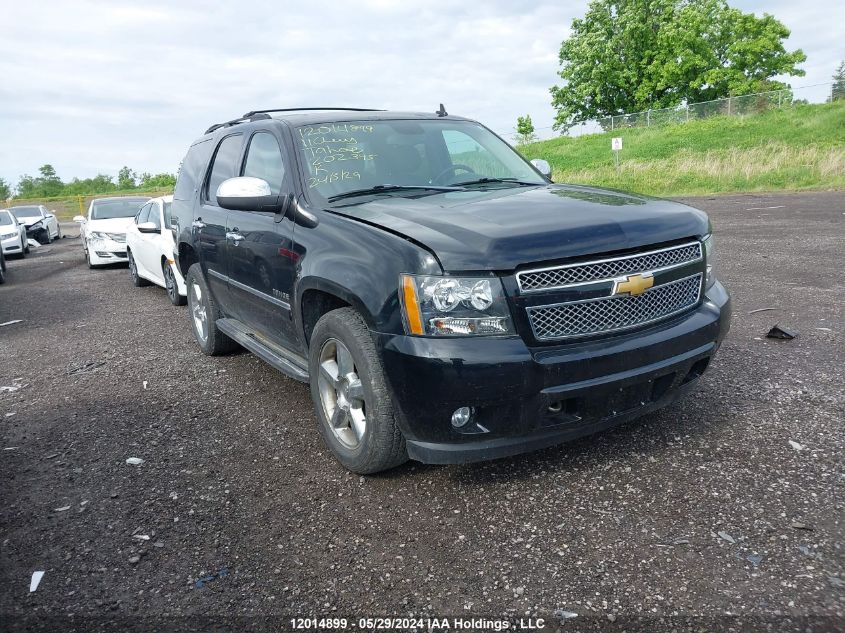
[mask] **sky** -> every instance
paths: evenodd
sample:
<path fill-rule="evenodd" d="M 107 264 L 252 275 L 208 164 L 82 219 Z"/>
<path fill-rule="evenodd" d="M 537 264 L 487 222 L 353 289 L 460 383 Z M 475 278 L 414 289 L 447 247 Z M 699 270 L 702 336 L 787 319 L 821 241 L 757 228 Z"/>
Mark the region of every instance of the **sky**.
<path fill-rule="evenodd" d="M 96 2 L 43 0 L 36 2 L 4 2 L 0 49 L 0 177 L 15 185 L 22 174 L 37 175 L 38 166 L 50 162 L 63 180 L 116 173 L 125 164 L 139 172 L 175 172 L 190 143 L 213 123 L 234 118 L 250 110 L 302 106 L 351 106 L 434 112 L 442 101 L 449 112 L 475 118 L 510 139 L 517 115 L 530 114 L 541 136 L 547 137 L 554 116 L 548 89 L 557 82 L 559 46 L 569 33 L 572 19 L 584 15 L 587 0 L 488 0 L 484 2 L 432 0 L 358 0 L 353 3 L 269 1 L 214 3 L 193 1 Z M 794 87 L 828 82 L 845 51 L 841 36 L 845 5 L 841 0 L 769 0 L 734 0 L 731 4 L 746 11 L 773 13 L 793 31 L 786 48 L 802 48 L 807 55 L 806 76 L 790 79 Z M 825 88 L 808 89 L 798 94 L 816 102 L 824 99 Z"/>

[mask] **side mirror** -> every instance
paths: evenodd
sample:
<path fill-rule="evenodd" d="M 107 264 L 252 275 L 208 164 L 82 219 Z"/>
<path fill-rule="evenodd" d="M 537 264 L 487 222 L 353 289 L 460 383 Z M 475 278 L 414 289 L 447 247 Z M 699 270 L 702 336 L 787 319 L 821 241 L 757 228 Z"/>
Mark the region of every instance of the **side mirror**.
<path fill-rule="evenodd" d="M 82 223 L 86 221 L 85 217 L 81 215 L 77 215 L 73 217 L 73 222 L 80 223 Z"/>
<path fill-rule="evenodd" d="M 529 162 L 545 177 L 551 180 L 552 170 L 550 164 L 546 160 L 540 159 L 533 159 Z"/>
<path fill-rule="evenodd" d="M 141 222 L 143 223 L 137 224 L 137 228 L 139 232 L 144 233 L 159 233 L 159 229 L 160 230 L 154 222 Z"/>
<path fill-rule="evenodd" d="M 277 212 L 280 208 L 280 195 L 272 194 L 269 184 L 262 179 L 251 177 L 235 177 L 223 181 L 219 186 L 216 193 L 217 204 L 223 208 L 232 210 Z"/>

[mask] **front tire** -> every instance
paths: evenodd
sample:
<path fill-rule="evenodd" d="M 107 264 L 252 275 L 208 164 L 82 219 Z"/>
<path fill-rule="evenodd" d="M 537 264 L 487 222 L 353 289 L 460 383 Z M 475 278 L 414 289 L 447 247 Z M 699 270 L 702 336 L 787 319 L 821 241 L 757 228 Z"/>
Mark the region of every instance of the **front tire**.
<path fill-rule="evenodd" d="M 312 335 L 309 348 L 309 364 L 311 391 L 316 410 L 320 432 L 332 452 L 345 468 L 357 474 L 368 474 L 390 469 L 408 460 L 405 440 L 396 421 L 396 414 L 387 385 L 383 367 L 370 332 L 362 317 L 352 308 L 342 308 L 327 313 L 317 322 Z"/>
<path fill-rule="evenodd" d="M 23 258 L 27 256 L 30 252 L 30 247 L 29 247 L 27 239 L 25 235 L 22 235 L 21 240 L 21 248 L 20 257 Z"/>
<path fill-rule="evenodd" d="M 149 286 L 150 282 L 142 277 L 138 274 L 137 265 L 131 251 L 127 251 L 128 259 L 128 265 L 131 279 L 134 286 L 141 287 Z"/>
<path fill-rule="evenodd" d="M 171 264 L 165 260 L 162 263 L 162 269 L 165 282 L 165 286 L 169 299 L 174 306 L 184 306 L 188 300 L 179 293 L 178 286 L 173 268 Z"/>
<path fill-rule="evenodd" d="M 186 278 L 188 293 L 187 304 L 195 340 L 204 354 L 212 356 L 230 353 L 238 348 L 238 344 L 220 331 L 216 324 L 217 319 L 223 317 L 209 290 L 200 264 L 196 263 L 189 268 Z"/>

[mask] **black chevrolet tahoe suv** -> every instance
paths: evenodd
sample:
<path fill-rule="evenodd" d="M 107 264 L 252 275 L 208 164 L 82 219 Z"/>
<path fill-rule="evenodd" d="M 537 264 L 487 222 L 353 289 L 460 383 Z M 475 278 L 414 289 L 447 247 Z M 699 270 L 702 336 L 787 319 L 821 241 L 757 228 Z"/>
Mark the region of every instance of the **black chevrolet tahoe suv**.
<path fill-rule="evenodd" d="M 172 207 L 178 266 L 186 279 L 190 319 L 197 342 L 206 354 L 218 355 L 242 346 L 290 377 L 309 383 L 320 431 L 339 462 L 355 473 L 371 473 L 395 466 L 410 458 L 429 463 L 461 463 L 518 454 L 592 433 L 667 405 L 695 384 L 719 347 L 730 325 L 730 297 L 714 275 L 712 230 L 706 213 L 675 202 L 584 186 L 552 184 L 546 161 L 527 162 L 504 141 L 478 122 L 446 114 L 443 109 L 431 115 L 342 108 L 256 111 L 212 127 L 190 147 L 179 173 Z"/>

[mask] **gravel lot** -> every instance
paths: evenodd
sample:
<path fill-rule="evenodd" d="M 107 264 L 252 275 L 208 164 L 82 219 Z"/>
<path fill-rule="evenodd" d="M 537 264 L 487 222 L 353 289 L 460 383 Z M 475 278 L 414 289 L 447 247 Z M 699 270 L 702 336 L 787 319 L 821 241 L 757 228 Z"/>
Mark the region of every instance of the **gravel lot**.
<path fill-rule="evenodd" d="M 0 287 L 0 322 L 24 320 L 0 327 L 0 615 L 5 630 L 77 628 L 285 630 L 291 617 L 404 616 L 546 618 L 546 630 L 759 629 L 845 629 L 845 432 L 845 282 L 845 193 L 705 197 L 687 201 L 710 212 L 716 228 L 720 275 L 734 296 L 733 330 L 695 394 L 667 410 L 606 433 L 535 454 L 478 465 L 433 467 L 412 463 L 382 476 L 355 477 L 340 468 L 320 441 L 307 387 L 287 379 L 248 353 L 219 358 L 204 357 L 193 342 L 185 309 L 171 307 L 162 288 L 133 288 L 125 268 L 88 270 L 78 240 L 70 238 L 9 262 L 8 284 Z M 775 322 L 800 332 L 791 342 L 764 338 Z M 35 570 L 47 572 L 35 593 L 28 591 Z M 125 464 L 131 456 L 145 460 L 139 467 Z"/>

